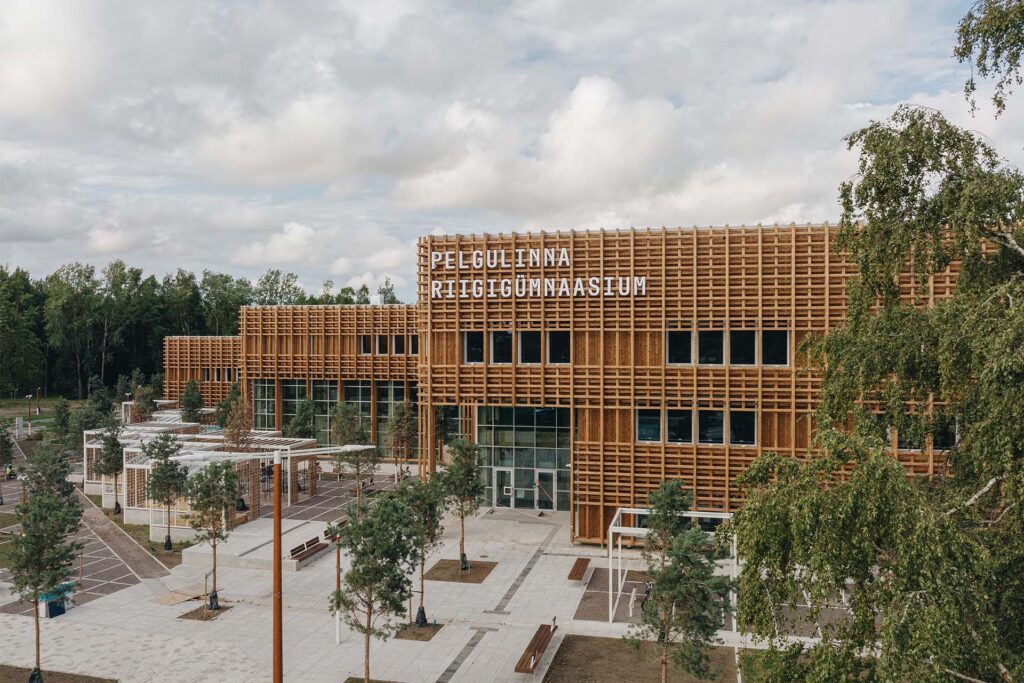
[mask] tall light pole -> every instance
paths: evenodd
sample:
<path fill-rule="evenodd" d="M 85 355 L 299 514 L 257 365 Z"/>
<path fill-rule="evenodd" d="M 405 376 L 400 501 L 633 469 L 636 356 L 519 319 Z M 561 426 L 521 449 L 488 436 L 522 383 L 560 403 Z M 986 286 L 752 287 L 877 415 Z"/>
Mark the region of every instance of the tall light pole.
<path fill-rule="evenodd" d="M 273 679 L 274 683 L 283 683 L 282 589 L 282 563 L 281 510 L 280 492 L 281 482 L 281 451 L 274 451 L 273 502 L 273 601 Z"/>

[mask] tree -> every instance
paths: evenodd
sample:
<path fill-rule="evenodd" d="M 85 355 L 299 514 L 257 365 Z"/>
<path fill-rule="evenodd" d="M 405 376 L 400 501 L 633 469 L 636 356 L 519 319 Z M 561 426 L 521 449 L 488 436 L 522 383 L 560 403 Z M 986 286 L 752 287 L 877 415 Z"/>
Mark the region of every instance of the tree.
<path fill-rule="evenodd" d="M 13 462 L 13 455 L 14 441 L 9 431 L 11 424 L 11 420 L 4 418 L 0 418 L 0 471 Z"/>
<path fill-rule="evenodd" d="M 124 468 L 124 448 L 120 440 L 121 429 L 118 422 L 108 418 L 105 430 L 100 434 L 101 447 L 94 464 L 94 470 L 101 476 L 114 478 L 114 514 L 121 514 L 119 485 L 119 478 Z"/>
<path fill-rule="evenodd" d="M 298 404 L 295 414 L 284 427 L 282 434 L 287 437 L 294 438 L 312 438 L 316 436 L 316 431 L 314 422 L 315 418 L 316 408 L 315 404 L 311 399 L 307 398 Z"/>
<path fill-rule="evenodd" d="M 82 514 L 81 506 L 76 498 L 74 486 L 68 481 L 70 470 L 67 458 L 62 454 L 56 442 L 47 440 L 38 446 L 21 474 L 26 484 L 27 501 L 16 506 L 15 511 L 22 532 L 12 537 L 8 553 L 8 567 L 12 576 L 13 589 L 22 599 L 36 605 L 42 594 L 55 592 L 69 578 L 77 551 L 82 547 L 72 539 L 78 530 Z M 35 668 L 32 673 L 33 680 L 42 680 L 39 612 L 33 608 L 35 632 Z"/>
<path fill-rule="evenodd" d="M 98 315 L 99 304 L 98 285 L 93 267 L 76 263 L 61 267 L 47 278 L 45 284 L 46 301 L 44 312 L 47 343 L 60 354 L 63 361 L 72 367 L 78 399 L 82 399 L 85 394 L 84 376 L 92 360 L 94 337 L 94 328 Z"/>
<path fill-rule="evenodd" d="M 382 304 L 400 304 L 401 302 L 398 298 L 395 292 L 395 288 L 393 283 L 389 277 L 385 277 L 384 281 L 378 286 L 378 294 L 380 297 Z"/>
<path fill-rule="evenodd" d="M 364 282 L 355 293 L 355 304 L 360 305 L 365 305 L 370 303 L 370 298 L 368 284 L 367 286 Z"/>
<path fill-rule="evenodd" d="M 231 275 L 204 270 L 199 286 L 202 303 L 202 309 L 206 327 L 213 335 L 234 335 L 238 333 L 238 323 L 240 308 L 251 303 L 253 296 L 252 284 L 245 278 L 234 279 Z"/>
<path fill-rule="evenodd" d="M 387 422 L 387 448 L 391 451 L 395 468 L 395 482 L 399 481 L 399 460 L 406 458 L 410 455 L 414 446 L 418 441 L 418 433 L 416 415 L 410 403 L 406 402 L 401 402 L 391 406 L 391 414 Z"/>
<path fill-rule="evenodd" d="M 650 494 L 651 513 L 646 517 L 649 532 L 644 544 L 643 555 L 650 580 L 650 591 L 642 606 L 640 623 L 630 627 L 626 639 L 636 649 L 645 641 L 655 640 L 659 659 L 662 683 L 667 683 L 669 663 L 700 679 L 712 678 L 708 651 L 717 642 L 716 633 L 722 627 L 729 602 L 730 582 L 727 577 L 715 575 L 716 562 L 722 555 L 713 538 L 697 527 L 685 515 L 691 508 L 692 495 L 679 480 L 662 481 L 658 489 Z"/>
<path fill-rule="evenodd" d="M 1024 3 L 1020 0 L 976 0 L 959 24 L 954 55 L 959 61 L 971 63 L 973 71 L 965 86 L 965 94 L 973 110 L 977 107 L 973 97 L 976 91 L 975 72 L 982 78 L 998 77 L 992 100 L 998 117 L 1005 110 L 1006 98 L 1011 93 L 1013 85 L 1021 85 L 1020 60 L 1024 45 Z"/>
<path fill-rule="evenodd" d="M 1024 586 L 1019 569 L 1024 563 L 1024 467 L 1024 378 L 1018 361 L 1024 340 L 1024 177 L 977 134 L 955 127 L 938 112 L 901 106 L 887 122 L 874 122 L 846 138 L 860 154 L 858 173 L 839 187 L 843 211 L 837 248 L 851 255 L 860 276 L 851 283 L 847 323 L 802 349 L 822 374 L 821 402 L 815 414 L 817 452 L 805 465 L 768 455 L 756 461 L 744 478 L 750 494 L 731 526 L 745 563 L 740 578 L 738 621 L 755 633 L 770 637 L 778 632 L 781 607 L 799 596 L 809 597 L 811 617 L 827 606 L 837 590 L 845 590 L 851 618 L 823 625 L 823 641 L 775 649 L 770 658 L 782 667 L 771 680 L 1020 680 L 1024 673 Z M 997 111 L 1016 71 L 1024 32 L 1020 2 L 976 2 L 961 24 L 958 57 L 974 56 L 980 74 L 1003 77 L 996 91 Z M 888 431 L 937 450 L 940 469 L 934 478 L 910 476 L 890 452 Z M 958 263 L 958 277 L 953 295 L 934 301 L 927 295 L 930 278 Z M 909 287 L 900 287 L 903 272 L 914 274 Z"/>
<path fill-rule="evenodd" d="M 186 422 L 198 423 L 201 419 L 201 411 L 204 406 L 200 389 L 197 381 L 191 378 L 186 385 L 182 393 L 180 401 L 182 419 Z"/>
<path fill-rule="evenodd" d="M 10 394 L 24 387 L 33 387 L 42 375 L 42 344 L 34 328 L 36 313 L 32 296 L 32 288 L 26 272 L 20 269 L 10 272 L 4 266 L 0 266 L 0 394 Z"/>
<path fill-rule="evenodd" d="M 297 276 L 291 273 L 283 274 L 279 269 L 271 269 L 259 278 L 253 290 L 253 302 L 259 305 L 294 305 L 302 303 L 305 293 L 299 285 Z"/>
<path fill-rule="evenodd" d="M 154 387 L 150 386 L 140 386 L 134 391 L 133 421 L 140 422 L 148 421 L 152 416 L 157 408 L 155 400 L 156 393 Z"/>
<path fill-rule="evenodd" d="M 331 424 L 333 444 L 342 446 L 351 445 L 369 445 L 370 435 L 365 417 L 359 410 L 358 404 L 339 402 L 333 410 Z M 334 464 L 338 471 L 345 474 L 355 480 L 357 503 L 361 501 L 362 483 L 365 478 L 373 476 L 379 467 L 381 453 L 375 448 L 336 453 L 333 457 Z"/>
<path fill-rule="evenodd" d="M 180 499 L 185 496 L 188 474 L 187 466 L 171 459 L 180 452 L 181 446 L 171 434 L 162 434 L 142 446 L 143 453 L 151 462 L 146 493 L 148 499 L 166 508 L 166 534 L 164 544 L 165 551 L 173 549 L 170 533 L 171 507 Z"/>
<path fill-rule="evenodd" d="M 229 508 L 235 504 L 240 491 L 239 477 L 232 461 L 228 460 L 208 464 L 197 472 L 188 477 L 185 489 L 189 502 L 188 522 L 195 531 L 197 539 L 210 544 L 212 552 L 212 592 L 209 599 L 211 609 L 217 609 L 217 543 L 228 538 L 229 533 L 225 523 Z"/>
<path fill-rule="evenodd" d="M 459 406 L 435 406 L 435 427 L 436 441 L 438 450 L 437 454 L 439 462 L 443 460 L 444 453 L 444 449 L 449 443 L 453 436 L 459 436 L 458 428 Z"/>
<path fill-rule="evenodd" d="M 408 574 L 413 568 L 413 551 L 415 542 L 410 511 L 400 498 L 382 498 L 373 506 L 356 505 L 352 510 L 348 523 L 340 531 L 340 544 L 349 554 L 351 565 L 342 582 L 342 588 L 331 595 L 329 606 L 332 613 L 339 613 L 348 627 L 364 636 L 364 681 L 370 682 L 370 638 L 385 640 L 401 627 L 392 620 L 405 614 L 405 605 L 411 595 L 411 584 Z"/>
<path fill-rule="evenodd" d="M 460 518 L 460 572 L 470 569 L 465 549 L 465 518 L 476 513 L 479 506 L 479 498 L 483 495 L 484 487 L 479 475 L 479 449 L 476 445 L 461 437 L 457 437 L 449 442 L 451 461 L 445 471 L 441 474 L 443 491 L 448 509 Z"/>
<path fill-rule="evenodd" d="M 228 395 L 217 407 L 215 411 L 215 418 L 217 425 L 223 429 L 227 426 L 232 407 L 241 399 L 241 390 L 240 385 L 236 382 L 231 387 Z"/>
<path fill-rule="evenodd" d="M 243 397 L 237 400 L 232 404 L 224 431 L 225 439 L 227 443 L 234 451 L 247 452 L 251 449 L 253 424 L 252 412 L 247 401 Z"/>
<path fill-rule="evenodd" d="M 427 626 L 425 610 L 425 565 L 427 557 L 440 546 L 443 532 L 442 520 L 444 512 L 444 501 L 439 479 L 433 478 L 424 480 L 414 479 L 405 481 L 398 490 L 398 497 L 405 502 L 411 513 L 414 542 L 413 557 L 419 566 L 420 582 L 420 597 L 416 620 L 417 626 Z"/>
<path fill-rule="evenodd" d="M 194 274 L 179 267 L 173 277 L 169 275 L 165 276 L 162 282 L 160 294 L 166 311 L 166 318 L 169 334 L 184 335 L 200 334 L 203 330 L 203 314 L 202 295 Z"/>
<path fill-rule="evenodd" d="M 63 438 L 69 434 L 71 412 L 70 403 L 65 397 L 59 397 L 54 404 L 54 419 L 53 426 L 55 434 L 59 438 Z"/>

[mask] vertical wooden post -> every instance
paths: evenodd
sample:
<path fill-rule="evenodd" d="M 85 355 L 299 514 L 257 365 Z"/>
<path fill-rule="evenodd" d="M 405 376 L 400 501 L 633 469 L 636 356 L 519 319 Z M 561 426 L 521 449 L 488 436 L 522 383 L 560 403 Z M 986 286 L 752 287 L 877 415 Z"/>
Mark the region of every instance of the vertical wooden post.
<path fill-rule="evenodd" d="M 281 510 L 280 490 L 281 482 L 281 451 L 275 451 L 274 458 L 274 505 L 273 528 L 273 649 L 273 683 L 283 683 L 282 586 L 282 563 Z"/>

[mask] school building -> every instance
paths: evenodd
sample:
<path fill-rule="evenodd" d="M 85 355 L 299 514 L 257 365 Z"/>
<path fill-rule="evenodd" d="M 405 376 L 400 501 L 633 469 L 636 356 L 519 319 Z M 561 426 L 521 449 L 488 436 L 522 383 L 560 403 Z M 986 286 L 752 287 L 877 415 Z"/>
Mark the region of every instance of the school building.
<path fill-rule="evenodd" d="M 393 405 L 406 400 L 418 406 L 419 443 L 415 456 L 427 472 L 444 463 L 438 423 L 451 424 L 479 445 L 488 506 L 569 512 L 574 539 L 600 543 L 617 508 L 646 505 L 648 495 L 664 478 L 680 478 L 693 490 L 697 510 L 730 512 L 743 502 L 735 480 L 762 451 L 800 457 L 810 446 L 820 378 L 801 363 L 797 350 L 803 340 L 842 324 L 847 306 L 847 284 L 857 267 L 833 249 L 837 229 L 826 224 L 428 236 L 418 242 L 418 302 L 405 305 L 244 307 L 238 337 L 168 337 L 164 346 L 166 399 L 176 400 L 190 378 L 198 381 L 207 406 L 219 402 L 237 381 L 252 404 L 255 428 L 279 431 L 307 396 L 315 400 L 318 442 L 329 442 L 331 407 L 340 400 L 357 404 L 368 418 L 373 439 L 383 445 Z M 937 444 L 903 449 L 895 434 L 891 446 L 911 472 L 929 474 L 935 471 Z M 948 297 L 955 284 L 955 268 L 931 279 L 929 298 Z"/>

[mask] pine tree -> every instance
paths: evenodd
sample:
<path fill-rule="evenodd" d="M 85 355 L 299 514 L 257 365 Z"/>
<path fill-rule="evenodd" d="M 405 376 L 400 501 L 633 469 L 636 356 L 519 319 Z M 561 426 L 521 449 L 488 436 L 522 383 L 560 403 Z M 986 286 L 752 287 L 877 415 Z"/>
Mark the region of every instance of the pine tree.
<path fill-rule="evenodd" d="M 0 471 L 3 471 L 7 466 L 13 462 L 13 455 L 14 441 L 9 431 L 12 422 L 6 418 L 0 418 Z"/>
<path fill-rule="evenodd" d="M 209 543 L 212 551 L 212 592 L 209 599 L 211 608 L 216 609 L 217 603 L 217 543 L 227 539 L 229 535 L 225 522 L 230 507 L 234 505 L 241 489 L 238 474 L 232 461 L 211 462 L 186 480 L 186 492 L 189 502 L 190 511 L 188 515 L 189 524 L 195 530 L 197 539 Z"/>
<path fill-rule="evenodd" d="M 444 512 L 444 501 L 439 479 L 437 477 L 423 480 L 413 479 L 403 482 L 398 491 L 398 496 L 410 509 L 415 542 L 414 547 L 415 560 L 419 566 L 420 586 L 420 597 L 416 620 L 417 626 L 427 626 L 425 608 L 425 565 L 427 557 L 440 546 L 443 533 L 442 519 Z"/>
<path fill-rule="evenodd" d="M 400 479 L 399 475 L 400 459 L 405 459 L 411 454 L 413 446 L 417 443 L 418 437 L 416 415 L 410 403 L 406 402 L 401 402 L 392 406 L 390 416 L 387 422 L 387 448 L 391 451 L 395 468 L 395 478 L 396 482 Z"/>
<path fill-rule="evenodd" d="M 68 462 L 55 441 L 47 441 L 38 446 L 22 472 L 22 477 L 26 484 L 27 502 L 17 505 L 15 510 L 22 533 L 14 536 L 10 544 L 8 567 L 12 575 L 13 590 L 24 600 L 36 605 L 42 593 L 51 593 L 69 579 L 76 554 L 82 545 L 72 540 L 78 530 L 83 510 L 75 495 L 74 486 L 67 480 L 70 470 Z M 41 680 L 41 657 L 39 611 L 33 608 L 35 631 L 35 668 L 32 675 L 35 680 Z"/>
<path fill-rule="evenodd" d="M 151 386 L 138 386 L 134 393 L 134 404 L 132 413 L 134 422 L 144 422 L 149 420 L 155 412 L 157 407 L 155 401 L 155 389 Z"/>
<path fill-rule="evenodd" d="M 53 426 L 55 434 L 58 438 L 64 438 L 70 433 L 70 422 L 71 412 L 70 403 L 65 397 L 59 397 L 55 403 L 54 408 L 54 421 Z"/>
<path fill-rule="evenodd" d="M 370 437 L 366 418 L 359 410 L 356 404 L 342 402 L 335 406 L 332 416 L 332 441 L 334 445 L 369 445 Z M 355 480 L 357 503 L 361 502 L 362 482 L 368 477 L 372 478 L 379 468 L 381 454 L 375 447 L 347 452 L 336 453 L 333 457 L 334 465 L 338 472 L 346 475 Z"/>
<path fill-rule="evenodd" d="M 223 429 L 226 428 L 231 410 L 235 403 L 241 400 L 241 389 L 239 383 L 234 383 L 231 388 L 227 397 L 217 406 L 215 414 L 216 424 Z"/>
<path fill-rule="evenodd" d="M 121 514 L 119 486 L 119 478 L 124 468 L 124 448 L 120 440 L 121 429 L 119 423 L 109 418 L 103 432 L 100 436 L 102 446 L 94 463 L 94 469 L 98 475 L 114 478 L 114 514 Z"/>
<path fill-rule="evenodd" d="M 252 412 L 247 401 L 243 398 L 234 402 L 229 413 L 226 427 L 223 429 L 226 442 L 234 451 L 247 452 L 251 449 L 253 423 Z"/>
<path fill-rule="evenodd" d="M 465 518 L 476 513 L 479 506 L 479 500 L 485 490 L 479 475 L 479 449 L 476 445 L 461 437 L 456 437 L 449 442 L 451 462 L 441 476 L 441 484 L 448 509 L 460 518 L 460 572 L 470 569 L 465 549 Z"/>
<path fill-rule="evenodd" d="M 311 399 L 307 398 L 300 402 L 296 410 L 295 415 L 291 418 L 282 431 L 283 436 L 291 438 L 313 438 L 315 435 L 315 424 L 314 424 L 316 408 L 315 404 Z"/>
<path fill-rule="evenodd" d="M 201 411 L 204 406 L 200 388 L 196 380 L 192 379 L 186 385 L 182 393 L 180 401 L 182 419 L 186 422 L 197 423 L 201 421 Z"/>
<path fill-rule="evenodd" d="M 188 477 L 188 471 L 185 465 L 170 459 L 180 452 L 181 446 L 175 437 L 169 434 L 162 434 L 143 445 L 143 453 L 151 462 L 149 476 L 147 482 L 147 498 L 153 502 L 164 506 L 166 510 L 166 534 L 164 544 L 165 551 L 173 549 L 170 533 L 171 507 L 184 496 Z"/>

